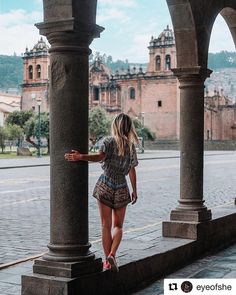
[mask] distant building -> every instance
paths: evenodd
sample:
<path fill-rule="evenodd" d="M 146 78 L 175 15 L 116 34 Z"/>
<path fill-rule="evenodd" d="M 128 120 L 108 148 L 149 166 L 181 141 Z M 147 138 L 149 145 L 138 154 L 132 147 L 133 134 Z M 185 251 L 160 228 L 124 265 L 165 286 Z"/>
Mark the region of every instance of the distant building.
<path fill-rule="evenodd" d="M 115 73 L 98 59 L 90 65 L 89 72 L 89 109 L 100 105 L 112 116 L 122 111 L 133 117 L 139 118 L 144 125 L 154 132 L 158 140 L 179 140 L 179 120 L 180 98 L 177 78 L 172 73 L 171 69 L 176 67 L 176 49 L 174 35 L 173 31 L 168 27 L 156 38 L 152 37 L 148 46 L 149 52 L 149 61 L 145 73 L 142 67 L 136 67 L 125 69 L 117 69 Z M 37 112 L 37 99 L 42 100 L 41 111 L 49 112 L 48 90 L 49 84 L 49 69 L 50 63 L 49 58 L 48 47 L 41 37 L 39 42 L 30 50 L 26 49 L 23 57 L 24 63 L 24 80 L 22 86 L 22 110 L 34 109 Z M 216 92 L 212 94 L 206 91 L 205 106 L 205 131 L 204 136 L 206 140 L 230 140 L 236 138 L 236 129 L 235 104 L 221 92 Z"/>
<path fill-rule="evenodd" d="M 0 93 L 0 126 L 4 126 L 7 116 L 14 111 L 19 110 L 20 110 L 21 98 L 21 96 L 13 94 L 5 93 Z"/>
<path fill-rule="evenodd" d="M 206 89 L 205 96 L 205 135 L 204 133 L 205 140 L 236 140 L 236 105 L 233 100 L 224 95 L 223 89 L 219 90 L 221 91 L 215 90 L 212 92 L 207 91 Z"/>

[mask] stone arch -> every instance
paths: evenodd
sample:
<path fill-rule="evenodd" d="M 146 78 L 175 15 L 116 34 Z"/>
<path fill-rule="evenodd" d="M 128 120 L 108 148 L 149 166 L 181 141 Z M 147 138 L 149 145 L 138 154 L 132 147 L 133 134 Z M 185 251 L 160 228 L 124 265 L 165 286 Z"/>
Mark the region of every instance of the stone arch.
<path fill-rule="evenodd" d="M 206 41 L 206 51 L 202 54 L 204 61 L 204 63 L 207 67 L 208 59 L 209 45 L 212 31 L 215 21 L 219 14 L 223 17 L 231 33 L 235 46 L 236 48 L 236 8 L 234 9 L 230 7 L 228 7 L 221 9 L 223 7 L 220 7 L 216 12 L 212 18 L 211 21 L 209 28 L 209 37 Z"/>
<path fill-rule="evenodd" d="M 39 80 L 41 77 L 41 65 L 39 64 L 37 64 L 36 69 L 36 75 L 38 76 L 36 76 Z"/>
<path fill-rule="evenodd" d="M 235 46 L 236 48 L 236 9 L 233 9 L 229 7 L 225 8 L 220 12 L 220 13 L 225 20 L 230 30 Z"/>
<path fill-rule="evenodd" d="M 33 66 L 31 65 L 29 65 L 28 70 L 28 79 L 32 80 L 33 78 Z"/>
<path fill-rule="evenodd" d="M 197 41 L 197 37 L 195 23 L 192 10 L 191 5 L 189 1 L 178 1 L 178 2 L 171 0 L 167 0 L 167 2 L 172 20 L 173 25 L 174 29 L 176 43 L 177 57 L 177 67 L 184 67 L 182 68 L 198 65 L 198 56 Z"/>
<path fill-rule="evenodd" d="M 161 56 L 159 55 L 158 54 L 155 58 L 155 69 L 156 71 L 160 71 L 161 69 Z"/>
<path fill-rule="evenodd" d="M 167 0 L 167 2 L 172 20 L 175 34 L 177 55 L 177 68 L 190 68 L 196 66 L 200 66 L 207 69 L 209 43 L 210 41 L 211 33 L 215 20 L 219 13 L 224 17 L 229 27 L 235 43 L 236 41 L 236 4 L 234 0 L 210 0 L 206 1 L 182 0 L 184 1 Z"/>

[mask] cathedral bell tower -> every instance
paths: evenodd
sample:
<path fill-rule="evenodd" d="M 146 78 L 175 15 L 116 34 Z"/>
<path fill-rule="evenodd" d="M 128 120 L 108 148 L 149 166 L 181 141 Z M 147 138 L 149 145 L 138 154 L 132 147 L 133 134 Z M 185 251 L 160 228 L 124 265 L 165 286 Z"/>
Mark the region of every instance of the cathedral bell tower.
<path fill-rule="evenodd" d="M 45 42 L 42 37 L 37 44 L 29 51 L 27 47 L 23 56 L 24 66 L 24 74 L 22 88 L 22 110 L 29 110 L 34 109 L 37 113 L 37 104 L 40 100 L 41 104 L 41 112 L 49 112 L 48 88 L 49 84 L 49 55 L 48 50 L 49 48 Z"/>
<path fill-rule="evenodd" d="M 158 38 L 156 38 L 152 37 L 148 47 L 149 51 L 149 62 L 147 70 L 147 74 L 150 75 L 165 75 L 172 74 L 171 69 L 176 67 L 176 49 L 174 35 L 173 31 L 167 25 L 167 28 L 160 34 Z"/>

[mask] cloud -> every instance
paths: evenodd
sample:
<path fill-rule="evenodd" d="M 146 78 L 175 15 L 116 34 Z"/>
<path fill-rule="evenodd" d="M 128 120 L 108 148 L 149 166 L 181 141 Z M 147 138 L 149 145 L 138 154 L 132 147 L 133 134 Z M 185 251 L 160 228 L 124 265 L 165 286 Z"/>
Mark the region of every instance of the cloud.
<path fill-rule="evenodd" d="M 100 23 L 106 23 L 111 20 L 114 21 L 118 21 L 122 23 L 126 22 L 131 19 L 130 18 L 126 13 L 127 12 L 114 8 L 107 8 L 102 10 L 102 13 L 99 13 L 97 18 L 97 22 Z"/>
<path fill-rule="evenodd" d="M 139 5 L 137 5 L 137 1 L 133 0 L 101 0 L 99 1 L 98 2 L 98 14 L 97 19 L 98 23 L 105 24 L 109 22 L 109 21 L 116 22 L 124 23 L 132 19 L 129 15 L 129 9 L 131 8 L 135 8 Z"/>
<path fill-rule="evenodd" d="M 14 10 L 7 13 L 0 14 L 0 25 L 1 47 L 1 54 L 12 55 L 15 51 L 18 55 L 24 52 L 26 45 L 30 48 L 39 40 L 39 34 L 38 29 L 33 24 L 42 21 L 42 13 L 39 11 L 34 11 L 29 13 L 22 9 Z"/>
<path fill-rule="evenodd" d="M 97 3 L 101 6 L 103 6 L 107 7 L 105 6 L 120 7 L 124 8 L 131 7 L 136 7 L 137 5 L 137 1 L 133 0 L 101 0 Z"/>

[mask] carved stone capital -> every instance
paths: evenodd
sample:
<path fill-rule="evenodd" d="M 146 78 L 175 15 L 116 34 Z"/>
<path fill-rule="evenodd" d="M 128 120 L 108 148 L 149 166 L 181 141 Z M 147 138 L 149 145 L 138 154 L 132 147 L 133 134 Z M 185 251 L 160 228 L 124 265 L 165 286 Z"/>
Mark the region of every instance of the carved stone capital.
<path fill-rule="evenodd" d="M 82 48 L 88 47 L 90 45 L 94 38 L 99 38 L 101 33 L 104 29 L 104 28 L 95 24 L 86 24 L 78 22 L 73 18 L 69 18 L 71 19 L 66 19 L 58 21 L 46 21 L 41 23 L 37 23 L 36 26 L 39 30 L 41 35 L 45 35 L 52 46 L 51 52 L 57 50 L 56 47 L 58 47 L 63 50 L 71 51 L 75 51 L 79 50 L 79 47 Z"/>
<path fill-rule="evenodd" d="M 178 68 L 172 69 L 172 70 L 174 74 L 178 79 L 180 83 L 180 89 L 184 88 L 193 87 L 204 87 L 204 83 L 206 78 L 210 77 L 210 76 L 212 72 L 210 69 L 199 67 L 201 66 L 195 66 L 197 67 L 187 68 Z"/>

